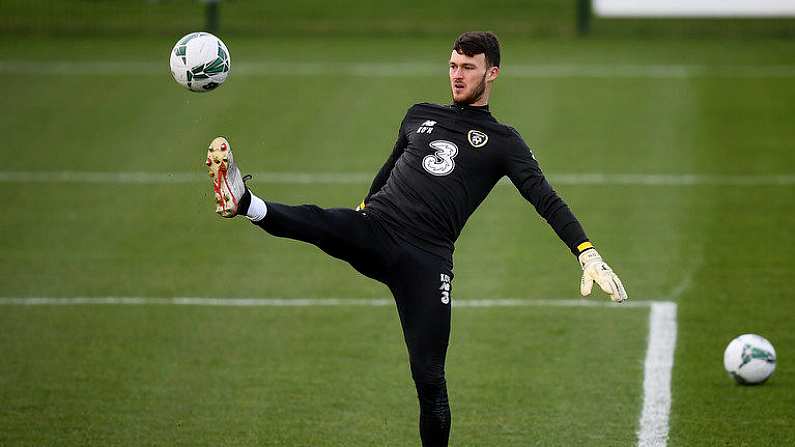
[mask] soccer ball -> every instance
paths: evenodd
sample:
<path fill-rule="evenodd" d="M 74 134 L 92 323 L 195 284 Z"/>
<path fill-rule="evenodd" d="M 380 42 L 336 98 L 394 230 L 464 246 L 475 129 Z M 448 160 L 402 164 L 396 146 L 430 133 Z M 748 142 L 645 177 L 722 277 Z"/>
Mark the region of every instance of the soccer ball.
<path fill-rule="evenodd" d="M 724 352 L 724 365 L 727 372 L 740 384 L 759 384 L 767 380 L 774 371 L 776 366 L 776 354 L 773 346 L 767 339 L 755 334 L 744 334 L 731 341 Z"/>
<path fill-rule="evenodd" d="M 226 79 L 229 73 L 231 61 L 228 49 L 220 39 L 210 33 L 202 32 L 195 32 L 187 35 L 180 39 L 171 51 L 170 60 L 170 67 L 173 78 L 181 85 L 194 92 L 208 92 L 220 86 Z"/>

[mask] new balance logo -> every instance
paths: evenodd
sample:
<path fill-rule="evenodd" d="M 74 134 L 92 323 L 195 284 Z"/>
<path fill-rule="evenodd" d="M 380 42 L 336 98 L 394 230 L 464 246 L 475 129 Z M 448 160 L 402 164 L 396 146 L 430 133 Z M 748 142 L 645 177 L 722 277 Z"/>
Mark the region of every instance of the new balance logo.
<path fill-rule="evenodd" d="M 440 274 L 441 285 L 439 289 L 441 292 L 441 302 L 446 305 L 450 303 L 451 279 L 449 275 L 444 274 Z"/>
<path fill-rule="evenodd" d="M 436 121 L 431 120 L 427 120 L 418 128 L 417 133 L 422 134 L 431 134 L 433 130 L 433 127 L 436 123 Z"/>

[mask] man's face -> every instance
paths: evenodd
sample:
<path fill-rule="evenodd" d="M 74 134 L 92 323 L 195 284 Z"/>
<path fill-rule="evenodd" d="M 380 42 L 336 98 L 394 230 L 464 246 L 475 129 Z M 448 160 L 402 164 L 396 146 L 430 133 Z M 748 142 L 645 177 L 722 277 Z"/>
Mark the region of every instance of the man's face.
<path fill-rule="evenodd" d="M 487 84 L 495 79 L 499 71 L 499 67 L 487 67 L 485 55 L 482 53 L 471 56 L 460 54 L 453 49 L 451 55 L 449 65 L 449 72 L 453 101 L 457 103 L 480 105 L 487 103 L 488 99 L 487 87 L 491 87 Z"/>

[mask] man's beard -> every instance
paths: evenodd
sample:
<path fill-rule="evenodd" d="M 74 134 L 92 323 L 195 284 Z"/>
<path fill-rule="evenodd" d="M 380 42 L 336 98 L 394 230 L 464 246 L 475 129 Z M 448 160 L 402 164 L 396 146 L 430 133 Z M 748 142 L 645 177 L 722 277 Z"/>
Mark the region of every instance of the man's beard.
<path fill-rule="evenodd" d="M 455 97 L 453 97 L 453 101 L 457 103 L 462 104 L 470 105 L 480 100 L 485 91 L 486 83 L 486 72 L 483 76 L 480 83 L 476 86 L 471 95 L 470 95 L 462 100 L 458 101 L 455 100 Z"/>

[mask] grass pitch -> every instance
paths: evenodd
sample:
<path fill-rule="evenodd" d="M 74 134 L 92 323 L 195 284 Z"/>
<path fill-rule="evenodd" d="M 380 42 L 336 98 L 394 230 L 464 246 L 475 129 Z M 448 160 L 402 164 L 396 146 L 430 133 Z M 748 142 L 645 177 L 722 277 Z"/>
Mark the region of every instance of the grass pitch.
<path fill-rule="evenodd" d="M 224 87 L 208 95 L 189 94 L 171 81 L 165 62 L 172 40 L 5 39 L 0 42 L 0 68 L 4 81 L 0 180 L 10 205 L 0 218 L 0 280 L 2 297 L 175 297 L 380 298 L 389 292 L 307 245 L 271 238 L 243 221 L 223 221 L 215 216 L 202 162 L 206 145 L 217 133 L 229 136 L 244 170 L 273 173 L 336 173 L 353 180 L 341 183 L 297 184 L 254 179 L 255 192 L 273 200 L 334 206 L 355 206 L 387 155 L 404 110 L 416 101 L 448 101 L 445 63 L 450 42 L 438 39 L 226 39 L 233 58 L 232 76 Z M 787 445 L 795 442 L 794 337 L 789 329 L 794 309 L 788 288 L 792 271 L 793 181 L 777 184 L 774 175 L 792 179 L 795 101 L 793 44 L 788 41 L 525 41 L 505 39 L 504 72 L 496 87 L 492 111 L 522 133 L 609 263 L 619 272 L 634 300 L 673 299 L 679 306 L 669 445 Z M 0 445 L 416 445 L 416 404 L 396 315 L 390 307 L 246 308 L 0 305 Z M 634 445 L 640 409 L 648 313 L 647 308 L 456 308 L 447 370 L 454 415 L 452 445 Z M 456 247 L 454 299 L 571 298 L 578 292 L 579 268 L 569 253 L 510 185 L 500 185 L 473 217 Z M 734 385 L 722 370 L 721 353 L 731 338 L 745 332 L 761 333 L 775 344 L 781 362 L 769 384 L 747 388 Z M 618 174 L 671 176 L 680 180 L 661 184 L 611 181 Z M 117 172 L 164 174 L 165 180 L 141 183 L 112 181 Z M 111 173 L 108 182 L 57 181 L 65 173 Z M 359 63 L 386 70 L 383 74 L 350 75 Z M 53 66 L 55 55 L 69 54 L 67 70 Z M 604 174 L 606 183 L 588 184 L 582 174 Z M 396 64 L 414 64 L 408 72 L 389 72 Z M 256 68 L 282 64 L 278 74 Z M 290 68 L 321 67 L 293 74 Z M 548 67 L 547 75 L 527 68 Z"/>

